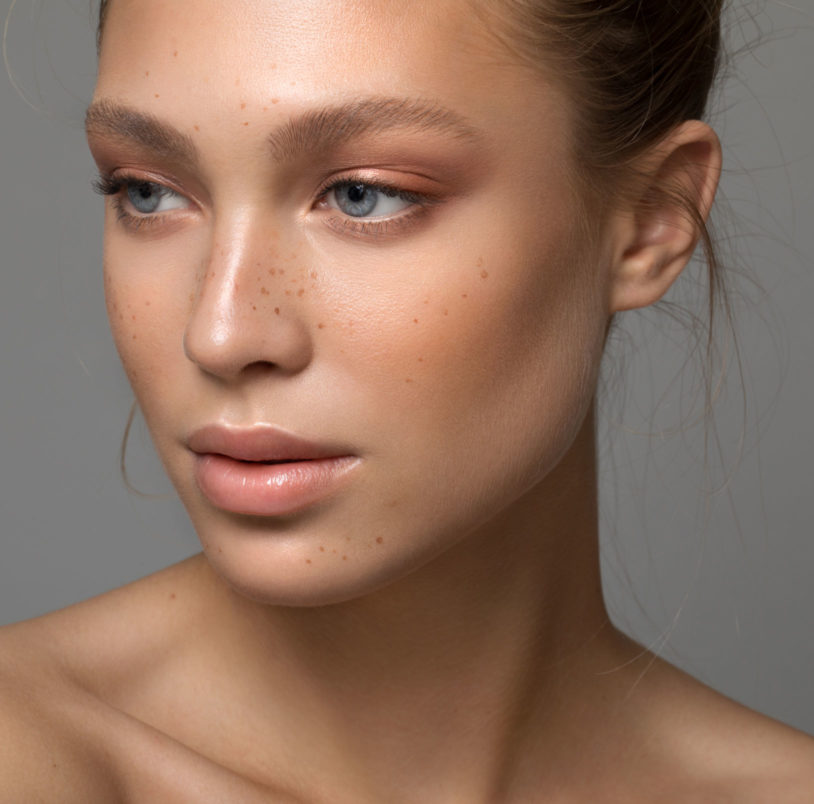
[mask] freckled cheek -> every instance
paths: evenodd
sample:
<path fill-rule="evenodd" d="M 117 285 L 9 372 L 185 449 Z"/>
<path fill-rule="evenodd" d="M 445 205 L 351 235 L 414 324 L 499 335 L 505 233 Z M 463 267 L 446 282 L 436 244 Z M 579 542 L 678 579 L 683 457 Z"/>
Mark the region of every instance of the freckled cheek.
<path fill-rule="evenodd" d="M 138 395 L 145 378 L 149 376 L 151 385 L 160 384 L 164 375 L 172 376 L 177 369 L 178 361 L 183 359 L 183 324 L 187 312 L 182 300 L 190 295 L 181 288 L 169 289 L 166 282 L 157 282 L 154 274 L 136 272 L 123 267 L 114 261 L 105 260 L 105 294 L 108 316 L 112 334 L 124 368 Z"/>
<path fill-rule="evenodd" d="M 443 419 L 445 410 L 462 412 L 463 407 L 491 406 L 501 411 L 507 400 L 551 392 L 550 376 L 558 377 L 559 396 L 582 394 L 584 376 L 591 371 L 605 324 L 600 311 L 572 278 L 573 268 L 554 256 L 514 264 L 506 261 L 504 250 L 503 262 L 475 257 L 465 271 L 456 274 L 455 281 L 417 295 L 397 310 L 385 309 L 362 316 L 344 346 L 353 361 L 354 376 L 374 392 L 401 408 L 411 407 L 437 419 Z"/>

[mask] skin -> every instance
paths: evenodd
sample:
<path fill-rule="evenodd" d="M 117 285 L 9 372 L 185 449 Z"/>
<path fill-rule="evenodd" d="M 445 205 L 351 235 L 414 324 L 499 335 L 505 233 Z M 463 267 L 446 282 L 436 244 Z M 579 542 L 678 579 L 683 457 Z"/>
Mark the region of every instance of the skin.
<path fill-rule="evenodd" d="M 141 220 L 122 190 L 106 201 L 105 284 L 113 335 L 155 443 L 201 539 L 203 554 L 128 587 L 2 633 L 0 722 L 9 724 L 9 798 L 129 801 L 465 802 L 715 800 L 805 800 L 813 754 L 809 739 L 735 705 L 634 645 L 611 626 L 603 603 L 598 569 L 593 398 L 606 330 L 613 313 L 656 302 L 684 267 L 698 237 L 678 209 L 591 206 L 575 182 L 568 92 L 504 52 L 463 0 L 409 4 L 380 0 L 329 3 L 234 0 L 115 0 L 107 22 L 88 137 L 102 176 L 157 182 L 174 190 L 160 212 Z M 197 487 L 188 439 L 196 428 L 217 422 L 238 426 L 272 424 L 315 441 L 339 444 L 359 460 L 341 489 L 317 505 L 285 517 L 249 518 L 217 509 Z M 393 97 L 429 101 L 466 121 L 467 135 L 404 126 L 360 135 L 297 155 L 269 147 L 269 136 L 303 113 L 369 98 Z M 703 123 L 686 123 L 640 161 L 649 182 L 678 182 L 708 211 L 721 165 L 717 139 Z M 325 181 L 347 175 L 421 195 L 365 229 L 334 206 Z M 198 152 L 195 164 L 134 140 L 109 124 L 113 105 L 158 119 Z"/>

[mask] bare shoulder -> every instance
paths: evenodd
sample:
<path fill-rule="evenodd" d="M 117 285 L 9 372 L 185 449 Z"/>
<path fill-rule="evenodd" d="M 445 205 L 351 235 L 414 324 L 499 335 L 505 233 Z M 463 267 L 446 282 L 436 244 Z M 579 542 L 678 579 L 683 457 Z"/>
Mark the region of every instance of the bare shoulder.
<path fill-rule="evenodd" d="M 0 644 L 9 659 L 26 656 L 25 661 L 43 663 L 60 669 L 81 683 L 93 683 L 126 667 L 131 674 L 144 661 L 153 661 L 167 643 L 172 641 L 185 616 L 189 615 L 196 575 L 202 562 L 198 555 L 121 587 L 40 617 L 0 628 Z"/>
<path fill-rule="evenodd" d="M 716 787 L 721 793 L 721 799 L 743 802 L 773 802 L 794 804 L 814 801 L 814 739 L 803 733 L 756 713 L 738 706 L 743 712 L 734 713 L 729 722 L 722 724 L 718 733 L 713 733 L 706 759 L 698 757 L 698 761 L 709 766 L 711 775 L 718 774 Z"/>
<path fill-rule="evenodd" d="M 111 774 L 106 771 L 102 759 L 91 745 L 84 745 L 65 729 L 60 729 L 59 718 L 35 701 L 13 680 L 9 680 L 4 674 L 0 679 L 0 788 L 0 802 L 11 804 L 19 802 L 49 802 L 58 800 L 69 804 L 93 801 L 118 801 L 116 783 Z"/>
<path fill-rule="evenodd" d="M 677 800 L 797 803 L 814 801 L 814 738 L 746 707 L 704 685 L 668 664 L 659 683 L 664 684 L 662 703 L 656 710 L 661 724 L 650 723 L 663 756 L 673 759 L 678 778 L 684 780 L 680 787 L 689 794 Z"/>
<path fill-rule="evenodd" d="M 38 618 L 0 629 L 0 802 L 66 802 L 150 800 L 149 795 L 162 795 L 184 778 L 187 789 L 193 790 L 204 778 L 229 775 L 170 738 L 127 714 L 113 703 L 119 688 L 135 685 L 163 662 L 185 616 L 183 600 L 196 569 L 192 559 L 127 586 Z M 158 787 L 132 799 L 132 793 L 147 783 Z M 128 778 L 139 767 L 150 772 Z M 166 773 L 162 784 L 161 767 Z"/>

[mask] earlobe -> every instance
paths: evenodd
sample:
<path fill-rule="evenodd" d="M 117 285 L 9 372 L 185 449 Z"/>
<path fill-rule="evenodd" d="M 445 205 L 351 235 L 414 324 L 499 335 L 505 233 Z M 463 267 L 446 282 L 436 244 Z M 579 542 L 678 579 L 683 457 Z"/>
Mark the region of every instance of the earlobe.
<path fill-rule="evenodd" d="M 721 171 L 721 149 L 717 136 L 709 126 L 699 121 L 688 121 L 677 128 L 642 160 L 644 182 L 639 187 L 635 201 L 617 215 L 614 227 L 614 267 L 611 285 L 610 310 L 616 312 L 648 306 L 661 299 L 689 261 L 700 238 L 714 199 Z"/>

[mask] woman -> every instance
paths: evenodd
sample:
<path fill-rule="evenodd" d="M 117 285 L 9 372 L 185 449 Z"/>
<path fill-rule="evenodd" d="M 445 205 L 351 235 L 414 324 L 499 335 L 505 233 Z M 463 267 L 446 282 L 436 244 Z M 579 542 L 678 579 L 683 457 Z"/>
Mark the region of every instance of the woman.
<path fill-rule="evenodd" d="M 602 600 L 597 553 L 594 396 L 605 339 L 614 314 L 658 302 L 683 269 L 704 233 L 721 168 L 720 145 L 702 117 L 718 54 L 718 3 L 648 4 L 577 2 L 278 2 L 274 0 L 115 0 L 102 5 L 98 84 L 87 117 L 88 140 L 106 197 L 105 284 L 114 339 L 159 453 L 200 537 L 204 553 L 129 586 L 2 633 L 3 800 L 116 801 L 806 801 L 814 787 L 811 739 L 735 705 L 632 643 L 611 626 Z"/>

